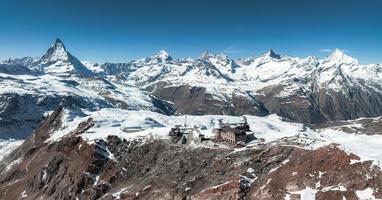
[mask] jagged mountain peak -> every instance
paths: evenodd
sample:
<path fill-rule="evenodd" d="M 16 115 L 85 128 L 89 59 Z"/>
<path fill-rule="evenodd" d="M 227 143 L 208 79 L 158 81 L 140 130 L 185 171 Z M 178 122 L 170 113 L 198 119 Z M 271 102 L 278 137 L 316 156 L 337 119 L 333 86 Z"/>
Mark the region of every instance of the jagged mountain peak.
<path fill-rule="evenodd" d="M 262 55 L 264 56 L 271 57 L 272 58 L 279 59 L 282 57 L 280 55 L 275 53 L 272 49 L 270 49 L 264 54 Z"/>
<path fill-rule="evenodd" d="M 55 41 L 47 51 L 41 58 L 30 67 L 39 71 L 42 71 L 46 73 L 62 75 L 75 74 L 88 75 L 92 75 L 92 72 L 85 66 L 75 57 L 68 52 L 63 42 L 58 37 Z"/>
<path fill-rule="evenodd" d="M 57 38 L 50 48 L 47 50 L 46 54 L 42 56 L 41 61 L 42 65 L 43 64 L 54 62 L 59 60 L 66 61 L 68 60 L 70 56 L 69 55 L 63 42 L 58 38 Z"/>
<path fill-rule="evenodd" d="M 325 61 L 332 62 L 340 63 L 353 64 L 359 64 L 358 60 L 346 54 L 344 51 L 337 48 L 325 59 Z"/>
<path fill-rule="evenodd" d="M 265 63 L 272 62 L 278 62 L 279 59 L 281 59 L 281 55 L 277 54 L 271 49 L 270 48 L 267 52 L 262 54 L 263 55 L 257 56 L 255 55 L 248 58 L 239 60 L 239 62 L 243 64 L 244 65 L 261 65 Z"/>
<path fill-rule="evenodd" d="M 55 46 L 62 46 L 65 50 L 65 48 L 64 44 L 60 38 L 58 38 L 54 41 L 56 42 L 52 45 Z"/>
<path fill-rule="evenodd" d="M 143 62 L 149 64 L 165 63 L 166 62 L 171 61 L 173 60 L 170 54 L 165 50 L 160 50 L 159 52 L 153 55 L 137 61 L 139 62 Z"/>

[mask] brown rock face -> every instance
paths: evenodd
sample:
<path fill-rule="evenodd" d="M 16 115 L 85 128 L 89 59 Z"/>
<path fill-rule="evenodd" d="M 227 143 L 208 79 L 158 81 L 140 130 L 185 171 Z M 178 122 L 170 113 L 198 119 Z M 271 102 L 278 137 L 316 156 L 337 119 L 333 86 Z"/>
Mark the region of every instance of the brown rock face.
<path fill-rule="evenodd" d="M 81 192 L 87 187 L 95 182 L 95 178 L 105 166 L 109 159 L 105 156 L 107 153 L 100 141 L 90 145 L 77 136 L 85 131 L 94 124 L 91 118 L 79 125 L 76 131 L 72 132 L 69 136 L 64 138 L 59 141 L 50 143 L 46 142 L 48 133 L 56 127 L 59 126 L 60 116 L 62 112 L 62 106 L 51 115 L 47 118 L 30 138 L 22 146 L 16 153 L 23 156 L 21 161 L 8 171 L 3 171 L 1 178 L 1 199 L 16 199 L 20 198 L 20 194 L 24 194 L 30 199 L 40 198 L 47 199 L 73 199 L 82 195 Z M 90 197 L 99 198 L 100 190 L 105 188 L 96 188 L 92 191 L 86 194 Z M 103 186 L 99 184 L 95 186 Z"/>
<path fill-rule="evenodd" d="M 259 184 L 254 185 L 251 189 L 250 198 L 273 199 L 282 199 L 288 194 L 292 196 L 296 191 L 300 191 L 308 187 L 317 190 L 316 199 L 343 199 L 344 196 L 347 199 L 357 199 L 354 191 L 363 190 L 369 187 L 375 191 L 374 196 L 380 199 L 382 194 L 380 191 L 382 174 L 379 168 L 372 165 L 371 161 L 350 164 L 350 160 L 358 160 L 359 158 L 353 154 L 349 155 L 340 149 L 335 145 L 331 145 L 312 151 L 295 149 L 288 159 L 290 160 L 272 172 L 264 179 L 260 180 Z"/>
<path fill-rule="evenodd" d="M 177 112 L 185 114 L 201 115 L 210 114 L 240 115 L 248 114 L 251 115 L 264 116 L 270 113 L 268 111 L 255 97 L 248 94 L 247 97 L 232 94 L 232 96 L 226 97 L 226 101 L 221 100 L 214 98 L 212 94 L 208 93 L 205 88 L 201 87 L 193 87 L 186 85 L 175 87 L 170 87 L 165 85 L 165 83 L 158 83 L 154 89 L 153 88 L 152 94 L 160 98 L 173 102 L 176 108 Z"/>
<path fill-rule="evenodd" d="M 306 84 L 306 87 L 302 87 L 287 96 L 283 97 L 279 96 L 280 92 L 289 86 L 293 86 L 293 83 L 268 86 L 257 92 L 261 94 L 257 96 L 258 100 L 264 104 L 269 113 L 275 113 L 290 120 L 307 124 L 324 124 L 328 122 L 343 120 L 351 120 L 363 117 L 377 117 L 381 115 L 382 111 L 382 94 L 367 86 L 360 83 L 361 85 L 356 84 L 343 74 L 339 73 L 342 85 L 340 91 L 335 90 L 321 86 L 315 74 L 308 78 L 304 79 L 295 79 L 294 81 L 298 83 Z M 380 88 L 376 84 L 375 88 Z"/>
<path fill-rule="evenodd" d="M 286 97 L 279 97 L 278 95 L 283 91 L 285 86 L 276 86 L 278 85 L 264 88 L 258 92 L 262 95 L 257 96 L 260 101 L 264 102 L 264 106 L 269 110 L 269 113 L 275 113 L 278 115 L 293 121 L 311 124 L 321 124 L 328 121 L 327 117 L 321 111 L 314 99 L 315 97 L 307 98 L 307 93 L 301 90 L 297 94 Z"/>
<path fill-rule="evenodd" d="M 370 134 L 382 134 L 382 117 L 378 117 L 376 118 L 362 118 L 355 120 L 344 121 L 340 121 L 332 122 L 324 124 L 320 124 L 312 126 L 312 128 L 329 128 L 342 131 L 349 133 L 358 133 L 365 134 L 363 133 Z"/>
<path fill-rule="evenodd" d="M 317 77 L 312 77 L 301 79 L 294 79 L 292 82 L 267 86 L 256 92 L 256 95 L 247 94 L 245 95 L 234 95 L 228 96 L 223 100 L 215 99 L 212 94 L 208 93 L 204 87 L 192 87 L 188 85 L 184 85 L 176 86 L 168 85 L 164 82 L 160 82 L 147 89 L 154 95 L 160 98 L 174 103 L 177 112 L 184 114 L 203 115 L 207 114 L 248 115 L 255 115 L 262 116 L 274 113 L 278 115 L 293 121 L 308 124 L 324 124 L 328 122 L 343 120 L 351 120 L 363 117 L 377 117 L 381 115 L 382 111 L 382 95 L 366 85 L 362 86 L 343 81 L 343 88 L 338 91 L 318 85 Z M 280 95 L 290 86 L 294 88 L 296 83 L 304 85 L 294 91 L 286 96 Z"/>

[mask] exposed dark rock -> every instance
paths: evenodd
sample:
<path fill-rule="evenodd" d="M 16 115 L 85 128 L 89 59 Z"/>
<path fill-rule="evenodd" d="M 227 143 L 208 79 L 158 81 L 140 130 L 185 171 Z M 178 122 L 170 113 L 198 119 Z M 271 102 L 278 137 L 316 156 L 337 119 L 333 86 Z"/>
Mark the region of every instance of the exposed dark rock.
<path fill-rule="evenodd" d="M 382 117 L 379 117 L 375 118 L 361 118 L 356 120 L 342 121 L 336 121 L 323 124 L 318 124 L 311 127 L 313 128 L 329 128 L 342 131 L 349 133 L 358 133 L 365 134 L 363 133 L 370 134 L 382 134 Z"/>
<path fill-rule="evenodd" d="M 262 103 L 258 101 L 255 97 L 248 95 L 248 99 L 241 96 L 233 95 L 225 98 L 230 100 L 229 101 L 225 101 L 215 98 L 209 93 L 207 93 L 205 88 L 201 87 L 193 87 L 186 85 L 174 87 L 170 87 L 163 85 L 165 83 L 158 83 L 152 93 L 152 94 L 160 98 L 174 103 L 176 109 L 178 113 L 198 115 L 213 114 L 238 115 L 246 114 L 264 116 L 268 114 L 268 110 L 264 107 Z"/>

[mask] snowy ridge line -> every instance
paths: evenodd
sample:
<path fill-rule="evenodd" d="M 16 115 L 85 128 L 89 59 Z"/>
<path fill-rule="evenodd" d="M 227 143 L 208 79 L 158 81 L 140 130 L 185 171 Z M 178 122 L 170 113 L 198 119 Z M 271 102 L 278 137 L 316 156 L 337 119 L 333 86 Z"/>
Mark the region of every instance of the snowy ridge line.
<path fill-rule="evenodd" d="M 57 39 L 45 55 L 38 59 L 36 58 L 8 59 L 1 63 L 9 65 L 23 65 L 33 71 L 60 76 L 64 75 L 79 74 L 94 77 L 101 77 L 111 80 L 115 80 L 144 88 L 152 87 L 159 82 L 165 82 L 169 86 L 189 85 L 199 87 L 205 87 L 208 92 L 221 99 L 232 94 L 245 95 L 249 92 L 253 94 L 264 88 L 280 84 L 286 86 L 279 97 L 287 97 L 293 94 L 300 88 L 306 88 L 315 84 L 334 91 L 341 91 L 343 87 L 343 80 L 354 86 L 356 85 L 364 89 L 371 88 L 376 91 L 382 92 L 382 66 L 378 64 L 362 64 L 356 59 L 351 57 L 338 49 L 334 50 L 328 57 L 321 59 L 311 56 L 305 58 L 293 57 L 286 55 L 278 55 L 272 49 L 260 56 L 253 56 L 246 59 L 234 60 L 223 54 L 212 54 L 207 52 L 197 59 L 173 59 L 169 53 L 163 50 L 151 56 L 125 63 L 109 63 L 99 64 L 86 61 L 81 62 L 69 53 L 61 40 Z"/>

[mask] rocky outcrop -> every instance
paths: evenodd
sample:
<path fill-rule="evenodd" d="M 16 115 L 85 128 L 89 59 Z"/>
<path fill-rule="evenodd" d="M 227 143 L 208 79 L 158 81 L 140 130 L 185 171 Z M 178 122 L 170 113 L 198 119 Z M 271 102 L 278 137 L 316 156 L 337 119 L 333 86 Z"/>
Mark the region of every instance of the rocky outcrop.
<path fill-rule="evenodd" d="M 301 196 L 298 194 L 305 189 L 310 188 L 314 190 L 316 199 L 357 199 L 356 191 L 362 191 L 368 188 L 372 188 L 373 194 L 376 198 L 381 198 L 382 194 L 380 191 L 381 180 L 382 174 L 379 167 L 373 166 L 371 161 L 361 162 L 353 162 L 360 159 L 352 154 L 348 154 L 335 145 L 331 145 L 312 151 L 295 149 L 287 160 L 277 168 L 271 171 L 267 176 L 257 179 L 250 190 L 249 197 L 264 199 L 282 199 L 286 196 L 295 197 Z"/>
<path fill-rule="evenodd" d="M 34 199 L 38 197 L 46 199 L 73 199 L 89 184 L 95 182 L 95 177 L 101 170 L 108 160 L 107 152 L 104 148 L 102 143 L 97 143 L 90 145 L 83 140 L 78 135 L 84 132 L 94 125 L 92 118 L 79 124 L 76 130 L 70 133 L 67 137 L 55 142 L 46 142 L 52 132 L 60 126 L 63 106 L 59 106 L 50 116 L 45 119 L 31 136 L 18 148 L 2 161 L 1 169 L 1 190 L 4 192 L 0 199 L 17 199 L 23 196 L 29 199 Z M 93 195 L 97 197 L 97 191 L 93 191 L 89 196 Z M 13 167 L 9 168 L 10 163 Z"/>

